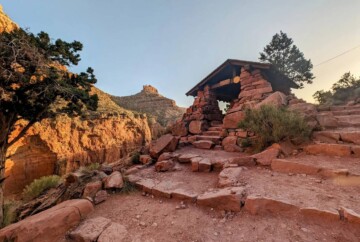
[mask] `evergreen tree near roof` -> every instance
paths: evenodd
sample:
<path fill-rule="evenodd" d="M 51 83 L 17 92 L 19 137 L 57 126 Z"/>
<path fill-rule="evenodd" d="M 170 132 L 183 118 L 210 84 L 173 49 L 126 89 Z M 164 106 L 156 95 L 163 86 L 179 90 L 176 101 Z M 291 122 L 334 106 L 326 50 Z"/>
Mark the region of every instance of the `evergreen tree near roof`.
<path fill-rule="evenodd" d="M 264 50 L 260 54 L 259 60 L 262 62 L 267 62 L 272 64 L 275 69 L 283 74 L 296 83 L 299 87 L 303 89 L 304 83 L 311 84 L 314 77 L 312 71 L 313 66 L 310 59 L 305 59 L 304 54 L 299 50 L 297 46 L 293 44 L 293 40 L 287 36 L 287 34 L 280 31 L 280 33 L 276 33 L 272 38 L 271 42 L 265 46 Z"/>

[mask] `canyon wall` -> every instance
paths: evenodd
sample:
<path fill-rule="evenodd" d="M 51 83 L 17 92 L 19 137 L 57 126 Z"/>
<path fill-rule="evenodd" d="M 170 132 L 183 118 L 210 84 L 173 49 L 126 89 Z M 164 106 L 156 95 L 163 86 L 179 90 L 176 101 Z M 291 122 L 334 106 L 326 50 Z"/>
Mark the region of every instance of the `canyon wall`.
<path fill-rule="evenodd" d="M 87 112 L 84 116 L 80 117 L 71 118 L 65 115 L 60 115 L 53 119 L 48 119 L 36 124 L 28 131 L 27 135 L 16 143 L 8 152 L 9 159 L 6 162 L 5 176 L 9 177 L 5 180 L 5 195 L 15 194 L 21 192 L 25 185 L 29 184 L 33 180 L 42 176 L 53 174 L 63 174 L 79 167 L 93 162 L 104 163 L 108 163 L 116 161 L 126 156 L 131 152 L 139 148 L 147 143 L 151 140 L 151 135 L 147 119 L 145 115 L 137 115 L 120 107 L 111 100 L 109 96 L 98 89 L 93 88 L 92 92 L 96 93 L 99 97 L 99 109 L 95 112 Z M 19 123 L 17 128 L 19 128 L 26 123 Z M 12 135 L 16 135 L 16 129 Z"/>

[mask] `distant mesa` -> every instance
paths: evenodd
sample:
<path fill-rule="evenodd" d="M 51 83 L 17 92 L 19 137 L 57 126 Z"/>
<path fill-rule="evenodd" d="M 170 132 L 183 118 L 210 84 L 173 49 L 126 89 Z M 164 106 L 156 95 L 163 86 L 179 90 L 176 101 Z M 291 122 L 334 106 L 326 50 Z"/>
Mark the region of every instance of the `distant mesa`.
<path fill-rule="evenodd" d="M 133 95 L 120 97 L 112 96 L 113 101 L 122 107 L 127 109 L 132 110 L 137 112 L 146 113 L 150 119 L 153 118 L 162 126 L 165 127 L 174 122 L 178 119 L 181 118 L 185 111 L 185 108 L 178 107 L 175 101 L 161 95 L 156 88 L 150 85 L 144 85 L 142 90 L 138 93 Z"/>

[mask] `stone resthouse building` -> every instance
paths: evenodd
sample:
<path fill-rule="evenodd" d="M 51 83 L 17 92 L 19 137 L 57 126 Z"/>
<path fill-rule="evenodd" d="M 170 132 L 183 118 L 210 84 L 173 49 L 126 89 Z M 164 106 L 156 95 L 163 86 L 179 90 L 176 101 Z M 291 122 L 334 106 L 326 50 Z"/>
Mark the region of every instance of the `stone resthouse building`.
<path fill-rule="evenodd" d="M 193 105 L 188 108 L 181 121 L 177 122 L 172 129 L 173 135 L 181 136 L 180 144 L 185 145 L 189 143 L 193 144 L 195 147 L 209 149 L 215 147 L 215 149 L 224 149 L 228 151 L 241 151 L 241 139 L 250 138 L 253 134 L 244 130 L 238 129 L 238 124 L 244 117 L 244 109 L 257 107 L 266 103 L 271 103 L 279 106 L 286 105 L 290 102 L 298 102 L 291 93 L 291 88 L 299 87 L 291 80 L 275 70 L 270 64 L 238 60 L 228 59 L 190 90 L 186 95 L 195 97 Z M 228 107 L 225 115 L 219 108 L 219 100 L 228 103 Z"/>

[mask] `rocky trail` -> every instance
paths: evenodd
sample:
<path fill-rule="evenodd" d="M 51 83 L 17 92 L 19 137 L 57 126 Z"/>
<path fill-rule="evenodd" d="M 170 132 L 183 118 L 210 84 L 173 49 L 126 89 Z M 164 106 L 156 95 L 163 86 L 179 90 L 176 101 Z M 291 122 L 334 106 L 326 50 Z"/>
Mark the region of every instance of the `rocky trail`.
<path fill-rule="evenodd" d="M 221 133 L 221 124 L 215 124 L 201 131 L 200 127 L 189 127 L 197 135 L 188 136 L 181 149 L 160 155 L 155 166 L 129 170 L 128 179 L 140 191 L 128 196 L 116 195 L 97 207 L 90 218 L 105 217 L 114 222 L 125 225 L 127 234 L 122 241 L 318 241 L 357 241 L 360 237 L 360 211 L 358 205 L 360 198 L 360 132 L 356 115 L 360 110 L 360 105 L 351 107 L 333 107 L 318 114 L 326 116 L 324 130 L 313 132 L 313 142 L 292 151 L 277 146 L 271 147 L 259 154 L 250 156 L 243 153 L 225 151 Z"/>

